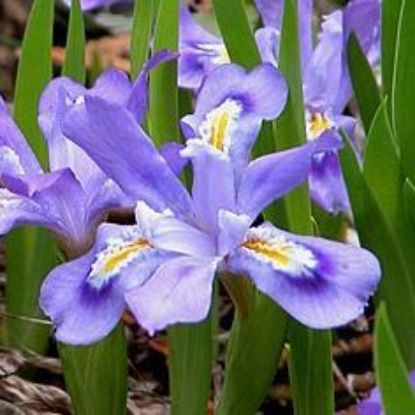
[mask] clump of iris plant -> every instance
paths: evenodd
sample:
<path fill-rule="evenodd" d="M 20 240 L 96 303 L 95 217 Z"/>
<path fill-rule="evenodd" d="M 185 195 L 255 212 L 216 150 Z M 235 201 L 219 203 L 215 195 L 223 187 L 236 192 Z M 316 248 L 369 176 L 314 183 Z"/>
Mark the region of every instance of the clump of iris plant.
<path fill-rule="evenodd" d="M 91 96 L 71 107 L 63 123 L 63 132 L 87 153 L 107 175 L 113 179 L 128 196 L 136 201 L 136 225 L 128 226 L 103 224 L 99 229 L 96 242 L 90 252 L 80 258 L 57 267 L 49 276 L 42 287 L 41 306 L 57 327 L 56 335 L 59 340 L 74 344 L 87 344 L 106 336 L 117 323 L 124 309 L 128 307 L 142 326 L 151 334 L 172 324 L 202 321 L 210 310 L 214 277 L 225 273 L 236 279 L 247 275 L 258 289 L 279 304 L 296 319 L 311 327 L 328 328 L 344 324 L 360 315 L 369 297 L 375 289 L 380 277 L 379 263 L 371 253 L 358 247 L 307 236 L 298 236 L 278 229 L 266 222 L 259 226 L 253 225 L 257 217 L 268 205 L 306 180 L 310 172 L 314 156 L 326 151 L 337 150 L 341 144 L 335 136 L 323 136 L 300 147 L 250 160 L 249 154 L 263 119 L 275 119 L 285 106 L 287 87 L 280 73 L 270 64 L 262 64 L 249 73 L 236 65 L 224 65 L 214 71 L 206 78 L 198 95 L 195 113 L 183 119 L 184 131 L 188 140 L 180 155 L 192 161 L 193 182 L 191 193 L 179 181 L 134 117 L 125 107 Z"/>

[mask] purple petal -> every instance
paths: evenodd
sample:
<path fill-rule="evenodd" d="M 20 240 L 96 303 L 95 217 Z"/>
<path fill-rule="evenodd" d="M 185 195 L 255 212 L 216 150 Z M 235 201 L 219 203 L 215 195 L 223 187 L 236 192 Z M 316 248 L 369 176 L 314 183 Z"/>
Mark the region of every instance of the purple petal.
<path fill-rule="evenodd" d="M 149 238 L 153 246 L 159 249 L 177 253 L 199 257 L 214 256 L 216 251 L 216 240 L 198 228 L 173 216 L 171 212 L 156 212 L 143 202 L 138 202 L 136 209 L 136 218 L 137 224 L 143 234 Z"/>
<path fill-rule="evenodd" d="M 342 11 L 335 11 L 326 17 L 319 37 L 319 41 L 315 49 L 309 65 L 307 66 L 304 77 L 304 95 L 305 101 L 308 107 L 319 110 L 329 108 L 336 112 L 340 112 L 344 109 L 339 106 L 341 105 L 345 106 L 345 102 L 339 103 L 339 101 L 344 101 L 344 99 L 339 99 L 339 91 L 343 82 L 344 73 L 343 56 L 343 49 L 344 43 L 343 38 Z"/>
<path fill-rule="evenodd" d="M 25 172 L 29 174 L 41 173 L 41 168 L 35 156 L 31 150 L 25 138 L 13 120 L 3 100 L 0 109 L 0 146 L 11 149 L 7 152 L 12 155 Z"/>
<path fill-rule="evenodd" d="M 62 126 L 64 118 L 67 113 L 77 100 L 89 93 L 84 87 L 65 77 L 61 77 L 50 82 L 42 94 L 39 105 L 39 124 L 48 143 L 49 159 L 50 170 L 54 171 L 65 168 L 71 169 L 81 183 L 84 190 L 88 193 L 92 192 L 105 181 L 105 176 L 98 167 L 80 147 L 66 138 L 62 132 Z"/>
<path fill-rule="evenodd" d="M 267 63 L 256 67 L 252 72 L 247 72 L 242 68 L 234 64 L 223 65 L 211 73 L 206 79 L 201 89 L 197 100 L 195 113 L 182 118 L 185 133 L 188 138 L 201 138 L 214 146 L 212 142 L 215 130 L 222 137 L 223 145 L 223 151 L 228 152 L 236 170 L 240 171 L 246 164 L 249 158 L 249 153 L 259 131 L 263 119 L 272 119 L 278 116 L 285 104 L 287 96 L 287 89 L 285 81 L 278 71 L 271 64 Z M 225 115 L 228 120 L 225 126 L 219 124 Z"/>
<path fill-rule="evenodd" d="M 180 152 L 184 149 L 184 145 L 172 142 L 168 142 L 163 145 L 160 149 L 161 154 L 175 175 L 180 175 L 183 170 L 188 162 L 187 158 L 181 156 Z"/>
<path fill-rule="evenodd" d="M 69 169 L 65 169 L 60 171 L 34 176 L 5 176 L 3 179 L 7 188 L 14 193 L 25 196 L 42 208 L 44 216 L 48 218 L 59 226 L 58 236 L 63 240 L 67 249 L 78 251 L 87 248 L 94 234 L 89 234 L 89 229 L 86 214 L 86 196 L 82 189 L 80 184 Z"/>
<path fill-rule="evenodd" d="M 192 159 L 193 171 L 193 179 L 192 194 L 196 219 L 203 229 L 214 234 L 217 230 L 218 213 L 220 209 L 231 210 L 235 208 L 236 197 L 235 192 L 235 179 L 232 165 L 228 157 L 224 155 L 219 151 L 210 148 L 198 139 L 192 139 L 187 142 L 187 148 L 181 153 Z"/>
<path fill-rule="evenodd" d="M 123 295 L 125 291 L 136 287 L 148 278 L 161 263 L 172 257 L 170 254 L 160 252 L 148 245 L 144 247 L 139 244 L 140 237 L 135 226 L 125 226 L 104 224 L 99 228 L 95 245 L 89 253 L 75 260 L 55 268 L 44 282 L 41 292 L 40 304 L 45 313 L 51 318 L 57 330 L 56 335 L 57 339 L 63 342 L 71 344 L 89 344 L 99 340 L 107 335 L 117 324 L 125 307 L 125 303 Z"/>
<path fill-rule="evenodd" d="M 312 0 L 302 0 L 298 2 L 298 19 L 301 55 L 301 61 L 303 70 L 308 63 L 312 52 L 312 22 L 313 4 Z M 280 31 L 282 26 L 283 6 L 284 4 L 282 0 L 256 0 L 256 5 L 261 16 L 263 22 L 265 26 L 269 26 L 276 30 Z"/>
<path fill-rule="evenodd" d="M 26 197 L 12 193 L 6 189 L 0 189 L 0 235 L 4 235 L 16 228 L 22 225 L 30 225 L 46 227 L 57 232 L 61 231 L 59 224 L 45 214 L 44 210 L 38 204 Z"/>
<path fill-rule="evenodd" d="M 161 266 L 151 278 L 143 285 L 137 289 L 127 292 L 125 296 L 128 305 L 139 323 L 151 334 L 170 325 L 180 323 L 193 323 L 201 321 L 207 317 L 211 304 L 213 285 L 217 263 L 213 260 L 203 260 L 199 258 L 185 257 L 179 257 L 168 262 Z"/>
<path fill-rule="evenodd" d="M 218 255 L 225 256 L 235 249 L 242 241 L 251 224 L 252 220 L 246 215 L 238 215 L 229 211 L 221 210 L 219 213 L 219 224 L 218 247 Z"/>
<path fill-rule="evenodd" d="M 190 198 L 186 190 L 168 166 L 153 144 L 126 109 L 94 97 L 85 97 L 85 104 L 73 107 L 66 118 L 64 124 L 64 132 L 68 137 L 79 145 L 89 154 L 108 176 L 112 178 L 130 197 L 145 201 L 158 211 L 167 207 L 186 216 L 191 211 L 190 204 Z"/>
<path fill-rule="evenodd" d="M 339 326 L 347 323 L 361 315 L 365 305 L 377 286 L 381 273 L 379 262 L 373 254 L 361 248 L 314 237 L 297 236 L 277 229 L 268 223 L 258 228 L 254 228 L 249 231 L 244 244 L 228 258 L 228 266 L 233 273 L 249 275 L 259 290 L 270 297 L 296 319 L 307 326 L 320 329 Z"/>
<path fill-rule="evenodd" d="M 268 62 L 272 64 L 276 67 L 278 66 L 277 59 L 279 54 L 280 32 L 275 29 L 271 27 L 266 27 L 259 29 L 255 32 L 255 36 L 259 52 L 261 56 L 262 62 Z"/>
<path fill-rule="evenodd" d="M 348 214 L 351 212 L 349 199 L 340 164 L 337 152 L 332 151 L 318 154 L 313 157 L 312 166 L 309 177 L 310 191 L 312 199 L 324 210 L 332 214 L 336 214 L 340 212 Z"/>
<path fill-rule="evenodd" d="M 103 290 L 99 291 L 85 283 L 85 279 L 89 272 L 94 259 L 94 255 L 90 253 L 82 257 L 57 267 L 51 272 L 43 284 L 41 291 L 40 304 L 43 310 L 52 320 L 56 328 L 56 337 L 59 341 L 74 345 L 85 345 L 93 343 L 103 338 L 111 332 L 120 319 L 125 307 L 125 303 L 121 293 L 109 286 Z"/>
<path fill-rule="evenodd" d="M 134 115 L 138 123 L 141 124 L 148 111 L 148 76 L 150 71 L 161 64 L 177 58 L 178 54 L 167 50 L 162 50 L 155 53 L 147 62 L 141 70 L 133 85 L 131 93 L 128 100 L 127 107 Z M 120 105 L 124 105 L 122 102 Z M 107 100 L 113 102 L 109 99 Z"/>
<path fill-rule="evenodd" d="M 311 142 L 302 146 L 273 154 L 264 156 L 251 162 L 242 177 L 238 188 L 237 201 L 239 212 L 245 213 L 253 220 L 266 207 L 275 200 L 287 193 L 306 180 L 312 167 L 312 161 L 314 155 L 325 151 L 335 149 L 341 146 L 341 142 L 335 137 L 329 136 L 325 136 L 320 139 Z"/>
<path fill-rule="evenodd" d="M 221 55 L 226 49 L 222 40 L 206 31 L 202 26 L 198 25 L 187 8 L 183 5 L 180 10 L 180 32 L 179 36 L 180 48 L 180 54 L 178 62 L 179 84 L 182 88 L 198 89 L 202 83 L 203 80 L 210 72 L 223 63 L 227 63 Z"/>
<path fill-rule="evenodd" d="M 263 22 L 265 26 L 270 26 L 276 29 L 280 30 L 283 11 L 283 0 L 255 0 L 256 6 L 261 16 Z"/>
<path fill-rule="evenodd" d="M 242 104 L 244 115 L 251 115 L 261 119 L 271 120 L 277 117 L 282 111 L 286 102 L 288 91 L 286 83 L 280 72 L 269 63 L 265 63 L 248 72 L 241 67 L 233 64 L 223 65 L 215 70 L 205 81 L 199 93 L 195 111 L 199 116 L 207 113 L 222 103 L 227 99 L 233 99 Z"/>

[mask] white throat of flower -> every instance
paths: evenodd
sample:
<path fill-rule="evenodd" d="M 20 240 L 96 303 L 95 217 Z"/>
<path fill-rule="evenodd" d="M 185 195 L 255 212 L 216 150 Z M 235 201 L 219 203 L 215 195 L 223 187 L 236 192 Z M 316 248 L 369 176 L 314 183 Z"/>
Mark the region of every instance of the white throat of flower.
<path fill-rule="evenodd" d="M 134 228 L 118 237 L 110 238 L 107 242 L 106 248 L 98 253 L 92 266 L 89 274 L 87 280 L 90 285 L 96 289 L 100 289 L 104 286 L 114 277 L 119 275 L 120 271 L 153 247 L 148 239 L 142 236 L 138 229 Z"/>
<path fill-rule="evenodd" d="M 248 233 L 242 246 L 249 254 L 262 261 L 269 264 L 277 271 L 281 271 L 292 277 L 312 277 L 318 262 L 313 252 L 308 248 L 288 239 L 283 235 L 271 229 L 261 228 L 251 228 Z"/>
<path fill-rule="evenodd" d="M 242 109 L 241 105 L 237 102 L 231 99 L 226 99 L 222 104 L 208 113 L 199 128 L 200 137 L 205 143 L 210 145 L 216 149 L 226 153 L 228 153 L 232 143 L 233 135 L 237 127 L 238 120 L 240 116 Z"/>
<path fill-rule="evenodd" d="M 204 52 L 211 56 L 211 61 L 214 65 L 218 65 L 219 66 L 224 64 L 228 64 L 231 62 L 230 57 L 227 51 L 226 47 L 223 43 L 220 43 L 216 44 L 199 44 L 198 47 Z"/>
<path fill-rule="evenodd" d="M 0 146 L 0 167 L 1 171 L 10 173 L 15 174 L 24 174 L 24 170 L 19 156 L 11 147 L 7 146 Z"/>
<path fill-rule="evenodd" d="M 307 139 L 311 141 L 317 138 L 324 132 L 334 127 L 335 123 L 327 112 L 310 111 L 306 110 L 306 127 Z"/>

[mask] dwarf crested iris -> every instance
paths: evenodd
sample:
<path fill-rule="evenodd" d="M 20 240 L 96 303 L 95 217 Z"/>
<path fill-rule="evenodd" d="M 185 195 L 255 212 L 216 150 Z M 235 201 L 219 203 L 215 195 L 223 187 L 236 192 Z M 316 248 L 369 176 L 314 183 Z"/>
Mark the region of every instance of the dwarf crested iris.
<path fill-rule="evenodd" d="M 213 283 L 216 273 L 229 272 L 236 278 L 240 275 L 248 275 L 260 291 L 269 296 L 300 321 L 312 327 L 325 328 L 343 324 L 358 316 L 378 283 L 380 272 L 378 261 L 372 254 L 363 249 L 318 238 L 296 236 L 278 229 L 268 223 L 258 226 L 251 226 L 259 213 L 271 203 L 307 179 L 314 155 L 339 146 L 339 140 L 324 136 L 300 147 L 262 157 L 251 162 L 247 161 L 252 138 L 251 122 L 278 114 L 285 99 L 278 95 L 284 90 L 279 73 L 270 66 L 264 65 L 248 73 L 232 64 L 214 71 L 203 85 L 199 98 L 205 100 L 196 111 L 201 119 L 192 124 L 195 135 L 188 140 L 181 154 L 193 162 L 193 186 L 190 194 L 177 178 L 127 108 L 88 95 L 82 104 L 72 107 L 65 118 L 63 129 L 68 137 L 83 148 L 108 175 L 131 197 L 136 199 L 136 226 L 101 225 L 95 245 L 89 253 L 54 270 L 42 287 L 41 304 L 56 326 L 58 339 L 75 344 L 87 344 L 103 337 L 115 326 L 127 305 L 140 324 L 152 333 L 174 323 L 202 321 L 210 310 Z M 217 72 L 232 85 L 221 84 L 222 89 L 233 92 L 208 102 L 208 92 L 217 81 Z M 270 82 L 283 88 L 260 88 L 255 81 L 262 70 Z M 227 128 L 231 114 L 239 116 L 232 128 Z M 236 72 L 239 77 L 239 90 L 232 80 Z M 227 117 L 213 111 L 226 108 Z M 206 122 L 209 128 L 198 128 Z"/>
<path fill-rule="evenodd" d="M 145 79 L 149 70 L 159 63 L 173 56 L 168 52 L 162 51 L 146 65 L 133 86 L 125 74 L 116 70 L 108 70 L 99 77 L 94 87 L 88 90 L 68 78 L 57 78 L 48 85 L 41 97 L 39 105 L 39 123 L 48 147 L 50 172 L 46 172 L 41 168 L 25 139 L 13 121 L 3 101 L 0 106 L 0 171 L 2 184 L 0 201 L 2 208 L 0 223 L 0 233 L 4 234 L 19 225 L 36 225 L 48 228 L 54 233 L 66 255 L 72 259 L 84 253 L 92 246 L 97 226 L 111 209 L 133 205 L 132 201 L 126 197 L 116 183 L 107 177 L 91 158 L 78 146 L 66 138 L 62 132 L 62 122 L 67 111 L 74 105 L 79 105 L 88 97 L 96 96 L 125 107 L 140 121 L 146 110 L 147 94 Z M 173 154 L 170 148 L 168 154 Z"/>
<path fill-rule="evenodd" d="M 306 115 L 307 138 L 311 141 L 322 134 L 338 134 L 339 129 L 343 129 L 354 142 L 355 118 L 342 115 L 351 95 L 351 85 L 347 61 L 347 43 L 351 33 L 355 32 L 363 49 L 373 64 L 377 61 L 379 54 L 379 0 L 371 0 L 367 1 L 353 0 L 343 9 L 338 10 L 325 17 L 317 43 L 313 51 L 311 39 L 312 35 L 312 2 L 308 0 L 299 2 L 301 63 L 303 75 L 303 90 Z M 331 151 L 315 157 L 309 180 L 312 199 L 325 210 L 331 213 L 350 213 L 350 206 L 337 152 Z M 256 4 L 265 24 L 270 25 L 276 30 L 280 30 L 283 1 L 257 0 Z M 277 65 L 278 56 L 271 57 L 269 61 Z"/>

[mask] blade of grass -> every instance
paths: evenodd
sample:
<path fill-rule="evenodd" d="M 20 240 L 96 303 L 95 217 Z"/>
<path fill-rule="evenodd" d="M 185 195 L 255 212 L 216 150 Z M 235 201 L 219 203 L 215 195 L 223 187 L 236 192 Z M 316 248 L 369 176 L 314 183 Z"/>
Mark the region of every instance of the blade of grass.
<path fill-rule="evenodd" d="M 80 0 L 72 0 L 69 22 L 69 26 L 67 38 L 66 51 L 64 64 L 62 70 L 62 75 L 70 77 L 74 80 L 84 85 L 86 72 L 85 71 L 85 31 L 83 13 L 80 4 Z"/>
<path fill-rule="evenodd" d="M 290 318 L 289 330 L 290 352 L 289 364 L 295 414 L 301 415 L 330 415 L 334 413 L 334 392 L 332 376 L 331 355 L 331 331 L 315 331 L 307 328 Z M 276 145 L 279 150 L 303 144 L 306 139 L 302 89 L 302 81 L 300 59 L 297 0 L 286 0 L 284 6 L 279 63 L 279 67 L 285 76 L 288 84 L 290 93 L 286 107 L 282 115 L 276 122 L 277 139 Z M 311 206 L 308 188 L 306 184 L 296 189 L 285 197 L 282 202 L 285 210 L 286 226 L 290 231 L 303 234 L 313 234 L 313 224 L 311 218 Z"/>
<path fill-rule="evenodd" d="M 415 395 L 408 378 L 408 374 L 397 344 L 388 316 L 385 304 L 381 304 L 378 310 L 375 327 L 375 362 L 376 374 L 382 397 L 383 405 L 386 415 L 405 414 L 410 414 L 415 413 Z"/>
<path fill-rule="evenodd" d="M 415 143 L 413 139 L 415 135 L 415 114 L 412 109 L 415 95 L 415 81 L 413 74 L 415 71 L 415 57 L 413 53 L 413 43 L 412 41 L 415 37 L 415 9 L 412 1 L 403 0 L 401 12 L 399 21 L 396 48 L 392 89 L 392 100 L 391 104 L 392 112 L 392 123 L 401 151 L 401 161 L 404 175 L 414 181 L 415 179 Z"/>
<path fill-rule="evenodd" d="M 21 55 L 18 69 L 14 102 L 14 113 L 15 119 L 29 143 L 43 165 L 47 166 L 47 152 L 45 143 L 39 129 L 37 121 L 37 103 L 42 90 L 52 76 L 52 60 L 51 56 L 54 0 L 35 0 L 32 7 L 23 42 Z M 55 250 L 53 241 L 46 231 L 32 228 L 22 228 L 9 235 L 6 242 L 7 246 L 7 286 L 6 309 L 9 314 L 32 318 L 43 317 L 38 305 L 38 297 L 40 285 L 47 273 L 56 263 Z M 8 340 L 10 344 L 15 347 L 26 348 L 40 353 L 44 352 L 47 346 L 49 330 L 43 326 L 19 319 L 9 319 L 7 324 Z"/>
<path fill-rule="evenodd" d="M 131 34 L 130 47 L 130 59 L 131 65 L 130 74 L 132 79 L 136 78 L 141 68 L 147 60 L 149 53 L 149 47 L 151 39 L 153 23 L 157 5 L 154 0 L 147 0 L 143 1 L 137 0 L 135 2 Z"/>
<path fill-rule="evenodd" d="M 399 243 L 394 232 L 384 215 L 379 204 L 368 185 L 361 170 L 353 150 L 349 143 L 341 153 L 342 167 L 350 197 L 355 223 L 362 246 L 374 252 L 380 260 L 382 269 L 382 279 L 375 299 L 381 299 L 385 301 L 390 313 L 391 322 L 397 337 L 401 352 L 408 367 L 413 367 L 415 363 L 415 334 L 412 328 L 415 317 L 414 300 L 415 296 L 411 280 L 411 276 L 401 252 Z M 398 285 L 399 290 L 395 289 Z"/>
<path fill-rule="evenodd" d="M 384 96 L 390 96 L 392 89 L 392 80 L 394 71 L 396 44 L 397 32 L 400 13 L 403 0 L 384 0 L 380 3 L 382 4 L 381 41 L 381 59 L 382 81 Z"/>
<path fill-rule="evenodd" d="M 348 56 L 349 69 L 353 87 L 354 93 L 356 97 L 359 109 L 359 113 L 363 123 L 366 134 L 368 134 L 373 119 L 381 103 L 381 95 L 372 69 L 363 51 L 355 34 L 353 33 L 349 39 L 347 48 Z"/>
<path fill-rule="evenodd" d="M 187 415 L 202 414 L 206 412 L 212 369 L 213 352 L 212 347 L 212 330 L 213 324 L 211 314 L 203 323 L 188 325 L 178 325 L 168 330 L 170 387 L 172 403 L 172 414 L 177 415 Z M 180 140 L 178 125 L 179 106 L 178 101 L 177 74 L 177 62 L 173 61 L 164 64 L 154 70 L 150 75 L 150 111 L 149 124 L 151 135 L 158 146 L 169 140 Z M 177 50 L 178 32 L 179 4 L 178 0 L 161 0 L 159 5 L 154 37 L 154 52 L 161 49 Z"/>

